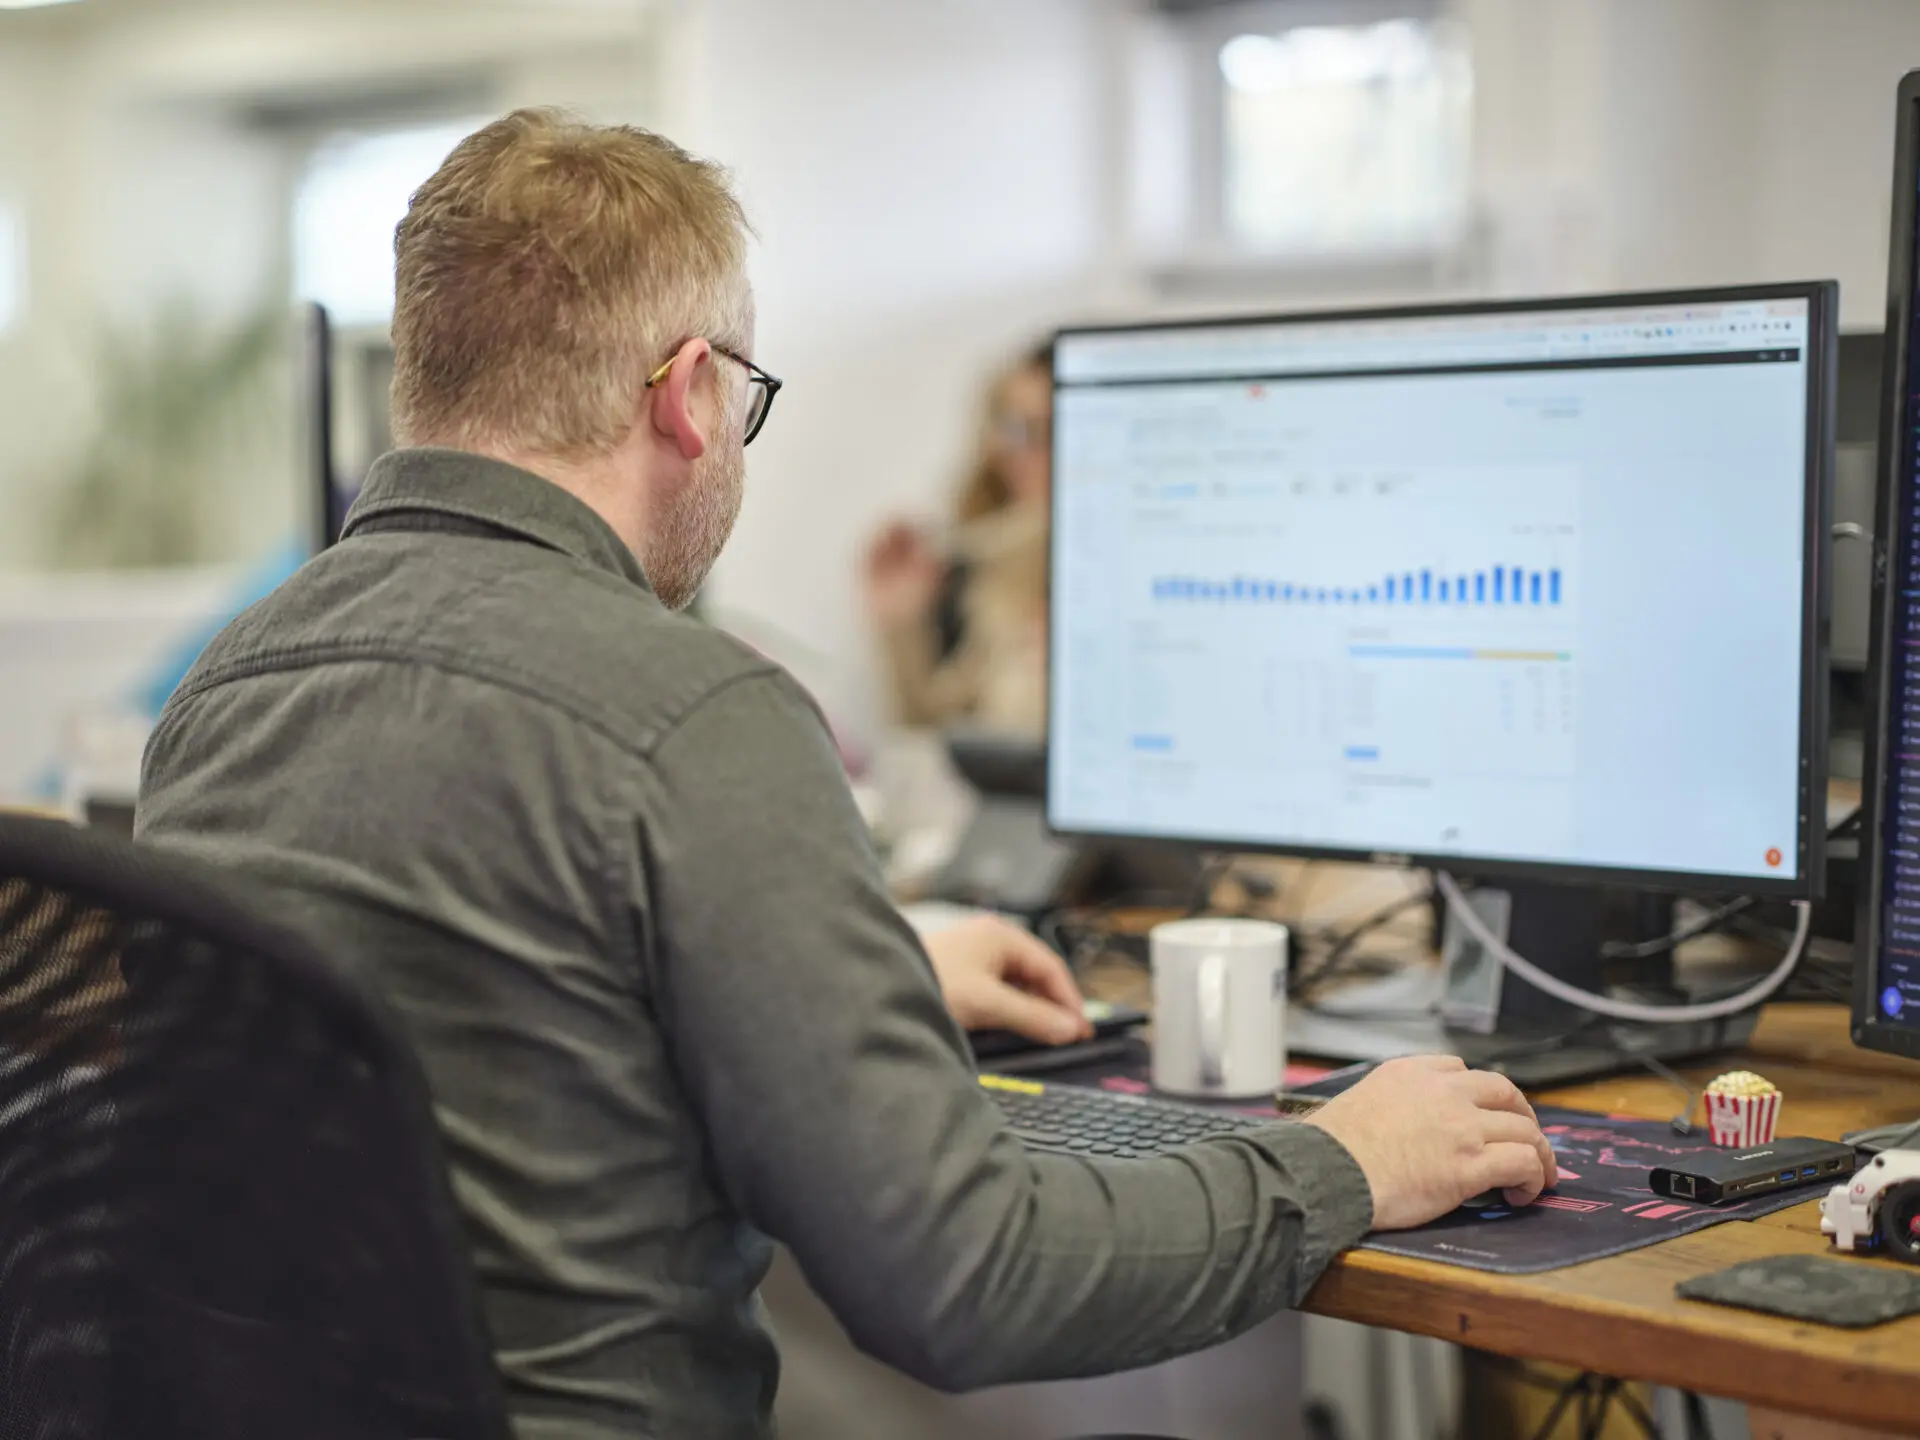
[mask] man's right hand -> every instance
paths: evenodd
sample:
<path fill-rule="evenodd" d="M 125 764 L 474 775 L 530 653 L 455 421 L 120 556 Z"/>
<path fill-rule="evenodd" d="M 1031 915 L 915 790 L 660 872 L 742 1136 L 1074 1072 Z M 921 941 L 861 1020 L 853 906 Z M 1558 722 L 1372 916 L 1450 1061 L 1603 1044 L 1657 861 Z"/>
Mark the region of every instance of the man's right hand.
<path fill-rule="evenodd" d="M 1488 1072 L 1470 1070 L 1455 1056 L 1430 1056 L 1387 1061 L 1304 1121 L 1327 1132 L 1351 1153 L 1369 1182 L 1374 1204 L 1375 1230 L 1407 1229 L 1441 1217 L 1481 1191 L 1500 1189 L 1512 1205 L 1528 1205 L 1557 1180 L 1556 1162 L 1530 1105 L 1510 1079 Z"/>

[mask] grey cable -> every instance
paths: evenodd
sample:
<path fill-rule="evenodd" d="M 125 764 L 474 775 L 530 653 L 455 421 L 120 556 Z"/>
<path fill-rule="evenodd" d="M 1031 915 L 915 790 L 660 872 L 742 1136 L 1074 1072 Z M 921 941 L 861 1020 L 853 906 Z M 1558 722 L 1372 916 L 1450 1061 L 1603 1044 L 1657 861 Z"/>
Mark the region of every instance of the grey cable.
<path fill-rule="evenodd" d="M 1576 1008 L 1613 1019 L 1637 1023 L 1687 1024 L 1726 1018 L 1757 1006 L 1782 987 L 1799 963 L 1810 934 L 1812 911 L 1808 902 L 1796 901 L 1797 921 L 1793 939 L 1780 964 L 1753 987 L 1737 995 L 1710 1002 L 1672 1006 L 1649 1005 L 1620 1000 L 1587 991 L 1555 977 L 1518 955 L 1486 924 L 1452 876 L 1444 871 L 1435 871 L 1435 882 L 1454 916 L 1471 936 L 1506 969 L 1546 994 Z"/>

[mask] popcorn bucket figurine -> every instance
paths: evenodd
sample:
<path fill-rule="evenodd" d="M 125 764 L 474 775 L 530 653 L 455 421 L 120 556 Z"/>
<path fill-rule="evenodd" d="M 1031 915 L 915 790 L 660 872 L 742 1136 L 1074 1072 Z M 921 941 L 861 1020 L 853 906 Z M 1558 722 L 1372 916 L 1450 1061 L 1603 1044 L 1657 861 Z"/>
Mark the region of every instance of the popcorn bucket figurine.
<path fill-rule="evenodd" d="M 1722 1075 L 1711 1082 L 1704 1093 L 1712 1142 L 1720 1146 L 1741 1148 L 1769 1143 L 1775 1138 L 1782 1098 L 1777 1087 L 1759 1075 L 1746 1071 L 1737 1071 Z"/>

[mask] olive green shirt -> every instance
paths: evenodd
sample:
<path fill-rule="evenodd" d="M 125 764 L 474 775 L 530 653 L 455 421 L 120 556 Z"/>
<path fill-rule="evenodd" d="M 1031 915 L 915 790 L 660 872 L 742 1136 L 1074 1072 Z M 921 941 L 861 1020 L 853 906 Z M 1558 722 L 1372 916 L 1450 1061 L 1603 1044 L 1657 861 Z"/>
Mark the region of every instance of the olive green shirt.
<path fill-rule="evenodd" d="M 538 476 L 470 453 L 413 449 L 378 462 L 342 539 L 217 637 L 167 705 L 146 753 L 138 833 L 272 881 L 396 1002 L 427 1067 L 518 1433 L 529 1440 L 646 1435 L 668 1440 L 757 1440 L 768 1435 L 778 1359 L 756 1298 L 775 1240 L 785 1243 L 859 1345 L 917 1378 L 949 1388 L 1077 1376 L 1151 1363 L 1225 1339 L 1295 1301 L 1371 1221 L 1368 1185 L 1343 1147 L 1315 1128 L 1283 1123 L 1151 1161 L 1102 1161 L 1029 1154 L 980 1088 L 921 946 L 890 900 L 825 725 L 794 680 L 726 635 L 661 606 L 631 553 L 591 509 Z"/>

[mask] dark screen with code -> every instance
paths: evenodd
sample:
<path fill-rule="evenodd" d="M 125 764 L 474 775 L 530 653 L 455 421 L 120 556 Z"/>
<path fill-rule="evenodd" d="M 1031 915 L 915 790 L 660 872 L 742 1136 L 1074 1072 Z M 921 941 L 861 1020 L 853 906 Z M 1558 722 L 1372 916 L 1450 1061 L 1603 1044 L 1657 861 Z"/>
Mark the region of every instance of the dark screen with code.
<path fill-rule="evenodd" d="M 1888 556 L 1896 595 L 1886 640 L 1889 646 L 1886 710 L 1888 728 L 1883 786 L 1881 946 L 1874 978 L 1873 1006 L 1878 1020 L 1920 1032 L 1920 504 L 1916 504 L 1916 485 L 1920 483 L 1920 383 L 1913 364 L 1920 347 L 1920 292 L 1910 286 L 1909 341 L 1898 394 L 1903 416 L 1897 432 L 1901 477 L 1896 499 L 1896 524 Z M 1909 266 L 1920 263 L 1920 253 L 1908 254 Z"/>

